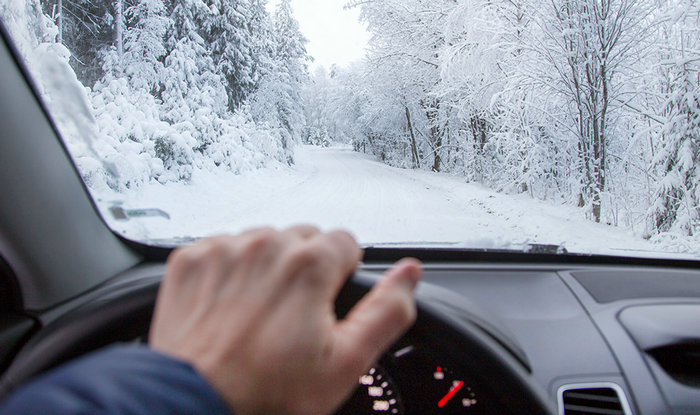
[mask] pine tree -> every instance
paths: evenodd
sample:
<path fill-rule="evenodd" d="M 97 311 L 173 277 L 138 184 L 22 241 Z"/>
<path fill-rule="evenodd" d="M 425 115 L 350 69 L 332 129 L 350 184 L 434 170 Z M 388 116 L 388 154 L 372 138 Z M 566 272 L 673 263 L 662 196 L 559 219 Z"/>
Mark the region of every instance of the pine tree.
<path fill-rule="evenodd" d="M 655 118 L 661 121 L 662 127 L 659 132 L 653 168 L 658 178 L 649 215 L 654 233 L 660 234 L 670 232 L 686 236 L 697 236 L 700 231 L 700 30 L 697 17 L 700 13 L 700 6 L 697 2 L 681 0 L 664 2 L 665 9 L 661 14 L 661 24 L 654 63 L 658 84 L 658 96 L 666 97 L 664 105 L 658 105 L 662 110 Z"/>
<path fill-rule="evenodd" d="M 305 46 L 307 42 L 300 30 L 299 25 L 293 14 L 290 0 L 281 0 L 274 16 L 274 35 L 276 46 L 274 57 L 276 69 L 272 78 L 276 78 L 279 89 L 276 106 L 278 118 L 281 124 L 291 135 L 295 142 L 300 142 L 302 128 L 305 123 L 301 95 L 303 85 L 309 78 L 307 63 L 309 59 Z"/>
<path fill-rule="evenodd" d="M 165 61 L 162 98 L 164 118 L 171 123 L 177 123 L 180 128 L 187 131 L 197 141 L 199 150 L 203 151 L 215 140 L 218 134 L 215 130 L 216 120 L 227 115 L 227 97 L 223 79 L 219 75 L 202 36 L 199 32 L 198 20 L 204 18 L 210 9 L 200 0 L 174 0 L 172 13 L 173 24 L 168 36 L 167 45 L 171 50 Z"/>
<path fill-rule="evenodd" d="M 267 9 L 267 0 L 251 0 L 250 9 L 250 15 L 248 21 L 248 28 L 253 42 L 251 48 L 255 56 L 252 62 L 252 75 L 254 82 L 253 91 L 258 89 L 263 79 L 271 75 L 274 69 L 275 45 L 274 30 L 272 24 L 272 19 Z"/>
<path fill-rule="evenodd" d="M 127 8 L 125 12 L 127 27 L 124 34 L 124 55 L 121 59 L 121 68 L 130 81 L 131 86 L 136 89 L 141 88 L 154 94 L 159 91 L 164 71 L 162 60 L 166 53 L 164 42 L 164 37 L 171 23 L 170 19 L 164 15 L 166 11 L 162 0 L 142 0 Z"/>
<path fill-rule="evenodd" d="M 667 108 L 667 120 L 664 130 L 662 147 L 655 160 L 661 174 L 652 211 L 655 221 L 655 229 L 659 232 L 675 231 L 688 236 L 695 236 L 700 229 L 700 89 L 690 76 L 690 72 L 677 70 L 676 74 L 678 78 L 673 82 L 673 88 Z"/>
<path fill-rule="evenodd" d="M 233 111 L 240 107 L 255 88 L 256 83 L 254 42 L 252 38 L 249 26 L 249 20 L 251 13 L 251 6 L 249 0 L 211 0 L 210 8 L 212 12 L 203 23 L 206 29 L 206 41 L 210 44 L 217 70 L 225 78 L 229 109 Z"/>

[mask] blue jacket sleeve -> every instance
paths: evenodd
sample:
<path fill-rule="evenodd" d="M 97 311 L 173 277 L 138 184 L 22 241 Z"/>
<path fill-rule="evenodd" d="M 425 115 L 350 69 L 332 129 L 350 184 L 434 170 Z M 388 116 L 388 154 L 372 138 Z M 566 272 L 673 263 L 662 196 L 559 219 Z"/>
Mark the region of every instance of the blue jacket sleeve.
<path fill-rule="evenodd" d="M 0 408 L 0 415 L 31 414 L 54 415 L 128 415 L 194 415 L 198 414 L 217 415 L 231 415 L 225 403 L 215 390 L 190 366 L 180 361 L 165 356 L 145 347 L 115 347 L 85 357 L 63 366 L 21 389 L 6 400 Z"/>

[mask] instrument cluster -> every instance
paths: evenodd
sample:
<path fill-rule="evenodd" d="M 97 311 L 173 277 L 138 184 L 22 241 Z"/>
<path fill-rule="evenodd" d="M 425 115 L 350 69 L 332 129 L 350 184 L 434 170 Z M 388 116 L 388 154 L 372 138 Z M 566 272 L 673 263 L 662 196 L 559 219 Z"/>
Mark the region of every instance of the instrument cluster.
<path fill-rule="evenodd" d="M 439 352 L 433 351 L 426 347 L 404 341 L 396 345 L 374 366 L 364 375 L 359 378 L 357 388 L 352 396 L 337 413 L 342 415 L 383 414 L 401 415 L 406 414 L 487 414 L 496 413 L 491 408 L 483 390 L 460 368 L 453 365 L 449 356 L 441 356 Z"/>

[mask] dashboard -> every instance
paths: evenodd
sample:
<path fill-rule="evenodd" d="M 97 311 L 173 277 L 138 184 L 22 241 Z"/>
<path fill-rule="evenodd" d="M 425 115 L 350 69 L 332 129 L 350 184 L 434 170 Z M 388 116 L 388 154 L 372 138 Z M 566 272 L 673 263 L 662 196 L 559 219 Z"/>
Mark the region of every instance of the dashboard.
<path fill-rule="evenodd" d="M 419 295 L 424 301 L 451 309 L 455 315 L 473 322 L 512 355 L 533 378 L 561 414 L 700 414 L 700 273 L 696 270 L 671 270 L 664 268 L 617 266 L 575 266 L 565 267 L 533 266 L 432 264 L 426 268 L 425 283 L 441 289 L 424 290 Z M 482 378 L 489 375 L 477 363 L 470 366 L 459 359 L 471 351 L 457 346 L 446 351 L 449 340 L 439 328 L 429 335 L 433 341 L 417 345 L 399 343 L 384 357 L 376 371 L 386 382 L 386 390 L 377 389 L 369 377 L 362 379 L 353 399 L 354 409 L 342 413 L 453 413 L 468 414 L 499 413 L 499 401 L 510 391 L 498 388 L 497 382 L 486 385 Z M 364 270 L 380 272 L 386 268 L 380 265 L 367 265 Z M 386 400 L 388 391 L 398 398 Z"/>
<path fill-rule="evenodd" d="M 521 374 L 552 409 L 560 414 L 700 414 L 700 272 L 696 270 L 604 265 L 571 265 L 567 266 L 481 263 L 426 263 L 424 280 L 417 292 L 420 309 L 418 323 L 358 380 L 357 390 L 337 414 L 476 414 L 531 413 L 517 384 L 492 362 L 492 357 L 476 349 L 460 327 L 466 324 L 473 328 L 473 335 Z M 3 378 L 4 385 L 18 384 L 31 375 L 87 351 L 112 343 L 142 336 L 147 331 L 153 299 L 164 270 L 162 263 L 131 269 L 94 292 L 44 315 L 44 328 L 23 349 Z M 357 275 L 370 281 L 390 265 L 366 262 Z M 339 316 L 356 300 L 341 293 L 337 304 Z"/>

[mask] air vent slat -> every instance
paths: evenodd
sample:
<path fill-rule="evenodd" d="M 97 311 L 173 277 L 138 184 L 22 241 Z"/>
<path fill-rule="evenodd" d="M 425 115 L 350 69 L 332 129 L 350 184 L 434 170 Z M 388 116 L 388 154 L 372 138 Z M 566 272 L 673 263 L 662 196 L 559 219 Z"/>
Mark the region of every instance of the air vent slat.
<path fill-rule="evenodd" d="M 617 410 L 613 409 L 606 409 L 594 408 L 587 406 L 569 405 L 565 405 L 565 415 L 580 414 L 590 414 L 613 415 L 624 415 L 624 411 L 621 409 Z"/>
<path fill-rule="evenodd" d="M 567 398 L 572 399 L 581 399 L 598 401 L 603 402 L 614 402 L 619 404 L 620 400 L 616 395 L 611 397 L 605 396 L 601 396 L 593 394 L 588 394 L 572 392 L 567 393 Z"/>
<path fill-rule="evenodd" d="M 578 387 L 572 385 L 560 388 L 560 414 L 565 415 L 630 415 L 629 406 L 620 387 L 613 384 L 590 384 L 588 385 L 577 385 Z"/>

